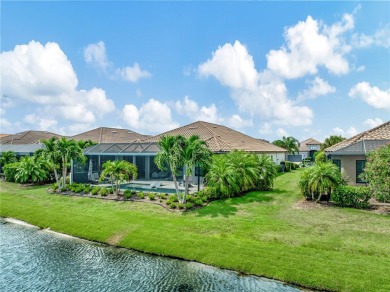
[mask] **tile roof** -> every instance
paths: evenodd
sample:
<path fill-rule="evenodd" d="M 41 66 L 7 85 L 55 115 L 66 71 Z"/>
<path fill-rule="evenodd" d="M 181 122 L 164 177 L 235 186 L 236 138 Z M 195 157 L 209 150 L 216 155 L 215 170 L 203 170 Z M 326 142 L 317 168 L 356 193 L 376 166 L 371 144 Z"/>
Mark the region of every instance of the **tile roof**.
<path fill-rule="evenodd" d="M 189 138 L 192 135 L 199 135 L 201 139 L 207 143 L 211 151 L 216 152 L 228 152 L 234 150 L 242 150 L 250 152 L 267 153 L 274 153 L 276 152 L 285 153 L 286 150 L 263 140 L 254 138 L 232 129 L 225 126 L 202 121 L 198 121 L 152 137 L 145 140 L 145 142 L 158 142 L 162 136 L 169 135 L 182 135 Z"/>
<path fill-rule="evenodd" d="M 140 141 L 149 137 L 130 130 L 124 129 L 112 128 L 104 127 L 100 127 L 74 136 L 68 137 L 77 141 L 82 140 L 90 140 L 97 143 L 129 143 L 135 141 Z"/>
<path fill-rule="evenodd" d="M 40 143 L 32 144 L 0 144 L 0 152 L 2 153 L 7 151 L 11 151 L 15 152 L 18 155 L 26 155 L 34 152 L 39 149 L 43 149 L 45 148 L 44 144 Z"/>
<path fill-rule="evenodd" d="M 308 151 L 307 145 L 321 145 L 322 143 L 312 138 L 310 138 L 301 142 L 300 143 L 299 151 Z"/>
<path fill-rule="evenodd" d="M 330 152 L 341 151 L 341 150 L 350 146 L 354 144 L 356 144 L 362 141 L 366 142 L 370 140 L 377 141 L 390 141 L 390 121 L 388 121 L 374 128 L 364 132 L 358 134 L 346 140 L 342 141 L 339 143 L 329 147 L 325 149 L 326 152 Z M 370 144 L 374 144 L 376 143 L 372 143 Z M 363 143 L 366 144 L 368 143 Z"/>
<path fill-rule="evenodd" d="M 20 132 L 22 133 L 13 134 L 2 137 L 0 137 L 0 144 L 34 144 L 38 143 L 42 140 L 46 140 L 49 139 L 54 136 L 55 137 L 59 138 L 62 136 L 57 134 L 49 132 L 43 131 L 35 131 L 29 130 L 31 131 Z"/>
<path fill-rule="evenodd" d="M 9 134 L 0 134 L 0 138 L 4 137 L 9 136 Z"/>

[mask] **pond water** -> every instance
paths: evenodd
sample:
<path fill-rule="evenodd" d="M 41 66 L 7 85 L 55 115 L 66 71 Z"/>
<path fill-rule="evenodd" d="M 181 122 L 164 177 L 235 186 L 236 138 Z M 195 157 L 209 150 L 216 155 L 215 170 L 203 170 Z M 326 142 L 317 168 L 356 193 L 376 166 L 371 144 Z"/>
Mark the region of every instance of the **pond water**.
<path fill-rule="evenodd" d="M 7 222 L 0 218 L 0 291 L 290 291 L 301 291 L 296 288 L 287 286 L 283 283 L 253 276 L 240 276 L 234 272 L 220 269 L 197 263 L 144 254 L 139 252 L 103 245 L 66 236 L 40 229 Z"/>

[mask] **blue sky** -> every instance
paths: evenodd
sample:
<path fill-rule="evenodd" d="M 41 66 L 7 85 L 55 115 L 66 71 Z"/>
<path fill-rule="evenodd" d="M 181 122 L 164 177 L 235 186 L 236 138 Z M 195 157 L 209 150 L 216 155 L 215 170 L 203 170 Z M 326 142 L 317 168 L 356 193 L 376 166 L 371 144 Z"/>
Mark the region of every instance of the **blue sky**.
<path fill-rule="evenodd" d="M 141 2 L 87 2 L 1 2 L 1 113 L 0 124 L 2 133 L 14 133 L 29 129 L 44 130 L 70 135 L 101 126 L 128 128 L 144 134 L 155 134 L 198 120 L 204 120 L 229 126 L 250 135 L 272 141 L 283 136 L 293 136 L 300 140 L 312 137 L 321 141 L 333 133 L 348 137 L 390 120 L 390 2 Z"/>

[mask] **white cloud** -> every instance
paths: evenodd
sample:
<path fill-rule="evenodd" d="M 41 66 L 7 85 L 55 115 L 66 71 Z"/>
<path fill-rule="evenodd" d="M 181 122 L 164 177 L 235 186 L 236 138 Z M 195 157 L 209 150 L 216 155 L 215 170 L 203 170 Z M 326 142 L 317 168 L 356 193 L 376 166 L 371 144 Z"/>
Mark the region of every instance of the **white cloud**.
<path fill-rule="evenodd" d="M 203 63 L 198 66 L 198 71 L 201 76 L 212 76 L 218 80 L 221 84 L 230 88 L 232 97 L 241 112 L 248 113 L 252 116 L 259 115 L 266 119 L 273 120 L 274 123 L 285 124 L 289 124 L 294 126 L 310 124 L 313 116 L 311 109 L 307 107 L 294 105 L 292 101 L 287 98 L 287 90 L 285 84 L 274 74 L 267 70 L 263 72 L 259 73 L 255 68 L 252 56 L 247 51 L 245 47 L 237 40 L 234 45 L 226 44 L 215 51 L 212 58 Z"/>
<path fill-rule="evenodd" d="M 94 65 L 99 68 L 105 70 L 108 66 L 109 68 L 110 64 L 107 59 L 105 45 L 103 41 L 99 41 L 99 42 L 94 44 L 90 44 L 85 48 L 84 49 L 84 57 L 86 62 L 90 64 Z"/>
<path fill-rule="evenodd" d="M 286 131 L 284 129 L 280 128 L 279 127 L 276 131 L 277 136 L 280 137 L 284 137 L 288 136 Z"/>
<path fill-rule="evenodd" d="M 253 123 L 251 119 L 245 119 L 241 118 L 238 114 L 234 114 L 228 119 L 228 123 L 230 127 L 237 129 L 239 129 L 247 127 L 252 127 L 253 125 Z"/>
<path fill-rule="evenodd" d="M 115 108 L 113 101 L 107 98 L 104 90 L 97 88 L 93 88 L 90 90 L 77 90 L 78 79 L 68 58 L 61 49 L 57 43 L 47 43 L 45 46 L 38 42 L 32 41 L 26 45 L 18 45 L 11 51 L 1 53 L 0 57 L 2 64 L 1 76 L 2 82 L 2 96 L 6 96 L 10 101 L 19 100 L 26 101 L 41 105 L 47 114 L 46 122 L 52 126 L 54 119 L 51 117 L 57 115 L 66 119 L 84 123 L 90 123 L 95 122 L 96 116 L 100 117 L 105 114 L 113 111 Z"/>
<path fill-rule="evenodd" d="M 259 131 L 260 134 L 272 134 L 273 132 L 272 128 L 272 124 L 267 122 L 265 122 L 261 127 Z"/>
<path fill-rule="evenodd" d="M 151 75 L 148 71 L 144 70 L 142 70 L 138 63 L 134 63 L 133 67 L 129 66 L 122 68 L 120 68 L 116 70 L 116 74 L 122 78 L 122 79 L 135 83 L 140 79 L 143 78 L 147 78 L 151 77 Z"/>
<path fill-rule="evenodd" d="M 307 74 L 317 74 L 319 66 L 323 66 L 331 73 L 339 75 L 349 73 L 349 65 L 344 55 L 350 51 L 350 46 L 346 45 L 342 37 L 345 32 L 353 29 L 354 25 L 353 15 L 348 14 L 344 14 L 341 22 L 335 23 L 329 27 L 309 16 L 307 17 L 306 21 L 301 21 L 295 25 L 285 30 L 285 37 L 286 44 L 278 50 L 272 50 L 267 54 L 268 68 L 274 72 L 286 78 L 296 78 L 301 77 Z"/>
<path fill-rule="evenodd" d="M 57 120 L 53 119 L 43 118 L 45 117 L 39 117 L 35 114 L 29 114 L 25 116 L 23 120 L 27 123 L 34 126 L 37 130 L 46 131 L 55 131 L 58 123 Z"/>
<path fill-rule="evenodd" d="M 358 134 L 358 130 L 356 128 L 352 127 L 348 128 L 347 130 L 343 130 L 342 128 L 337 127 L 332 130 L 332 134 L 336 135 L 340 135 L 344 137 L 349 138 Z"/>
<path fill-rule="evenodd" d="M 297 100 L 300 101 L 307 99 L 314 99 L 319 96 L 323 96 L 336 91 L 336 88 L 332 86 L 326 81 L 317 76 L 315 79 L 308 82 L 309 86 L 307 87 L 309 88 L 302 91 L 298 94 L 298 96 Z"/>
<path fill-rule="evenodd" d="M 218 110 L 214 103 L 207 107 L 205 106 L 200 107 L 194 100 L 192 100 L 187 96 L 185 96 L 184 101 L 179 101 L 181 100 L 176 101 L 175 106 L 176 110 L 179 114 L 188 116 L 192 121 L 197 121 L 199 120 L 213 123 L 217 123 L 223 121 L 218 115 Z"/>
<path fill-rule="evenodd" d="M 387 25 L 382 28 L 377 30 L 373 35 L 367 35 L 363 33 L 362 34 L 356 33 L 352 35 L 352 45 L 357 48 L 365 48 L 374 45 L 381 47 L 388 48 L 390 47 L 390 23 L 387 24 Z"/>
<path fill-rule="evenodd" d="M 175 128 L 179 126 L 176 122 L 173 121 L 171 115 L 171 111 L 168 105 L 160 102 L 154 99 L 150 99 L 147 103 L 143 104 L 139 109 L 134 105 L 130 104 L 126 105 L 122 110 L 123 118 L 126 123 L 134 129 L 146 131 L 152 133 L 159 133 L 167 131 Z"/>
<path fill-rule="evenodd" d="M 2 134 L 9 133 L 13 132 L 12 125 L 12 123 L 8 121 L 8 120 L 4 118 L 0 118 L 0 130 Z"/>
<path fill-rule="evenodd" d="M 370 118 L 366 120 L 363 123 L 363 124 L 371 129 L 372 128 L 374 128 L 384 123 L 383 122 L 380 118 L 376 118 L 372 119 Z"/>
<path fill-rule="evenodd" d="M 361 65 L 363 66 L 360 66 L 357 68 L 356 69 L 357 72 L 361 72 L 365 70 L 365 66 Z"/>
<path fill-rule="evenodd" d="M 368 104 L 376 108 L 381 109 L 390 110 L 390 89 L 384 90 L 380 90 L 377 86 L 372 86 L 367 82 L 360 82 L 350 89 L 349 96 L 353 98 L 360 98 Z"/>

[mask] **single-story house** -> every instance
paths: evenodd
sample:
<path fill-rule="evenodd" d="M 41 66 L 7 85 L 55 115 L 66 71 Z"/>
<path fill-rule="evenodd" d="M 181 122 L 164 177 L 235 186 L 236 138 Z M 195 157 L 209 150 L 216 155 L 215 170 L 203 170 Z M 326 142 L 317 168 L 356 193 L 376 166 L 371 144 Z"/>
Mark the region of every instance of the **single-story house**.
<path fill-rule="evenodd" d="M 349 183 L 353 185 L 359 185 L 366 183 L 361 179 L 360 174 L 364 172 L 366 161 L 366 157 L 369 152 L 377 149 L 380 147 L 390 143 L 390 120 L 372 129 L 361 133 L 339 143 L 325 149 L 327 155 L 340 169 L 343 175 L 349 178 Z"/>
<path fill-rule="evenodd" d="M 11 145 L 32 144 L 36 144 L 40 143 L 41 140 L 47 140 L 53 137 L 61 138 L 62 136 L 51 132 L 43 131 L 38 131 L 28 130 L 30 131 L 25 131 L 20 133 L 7 135 L 2 137 L 0 137 L 0 144 L 3 145 Z"/>
<path fill-rule="evenodd" d="M 299 150 L 297 154 L 292 155 L 288 154 L 288 161 L 295 162 L 302 162 L 302 160 L 307 158 L 311 158 L 311 160 L 314 160 L 314 156 L 316 152 L 320 151 L 320 148 L 322 143 L 312 138 L 310 138 L 301 142 L 300 143 Z"/>
<path fill-rule="evenodd" d="M 68 137 L 69 139 L 73 139 L 77 141 L 83 140 L 85 141 L 90 140 L 96 143 L 126 143 L 134 141 L 141 141 L 146 139 L 151 136 L 143 135 L 131 130 L 105 127 L 100 127 L 95 129 L 85 132 L 72 136 Z"/>
<path fill-rule="evenodd" d="M 154 158 L 159 151 L 158 143 L 162 136 L 170 135 L 174 136 L 179 134 L 188 137 L 195 135 L 199 135 L 201 139 L 205 141 L 212 152 L 216 154 L 228 153 L 233 150 L 241 150 L 253 153 L 264 154 L 269 155 L 276 164 L 278 164 L 285 159 L 286 150 L 263 140 L 254 138 L 234 130 L 225 126 L 201 121 L 198 121 L 158 135 L 147 138 L 141 141 L 137 140 L 118 143 L 102 143 L 88 148 L 84 150 L 85 155 L 89 158 L 87 165 L 74 164 L 73 171 L 73 180 L 76 182 L 84 182 L 96 178 L 101 171 L 102 164 L 108 160 L 126 160 L 136 165 L 138 169 L 138 178 L 144 180 L 156 179 L 163 180 L 167 180 L 171 179 L 171 173 L 168 171 L 162 171 L 158 169 L 154 162 Z M 195 176 L 190 179 L 196 180 Z"/>

